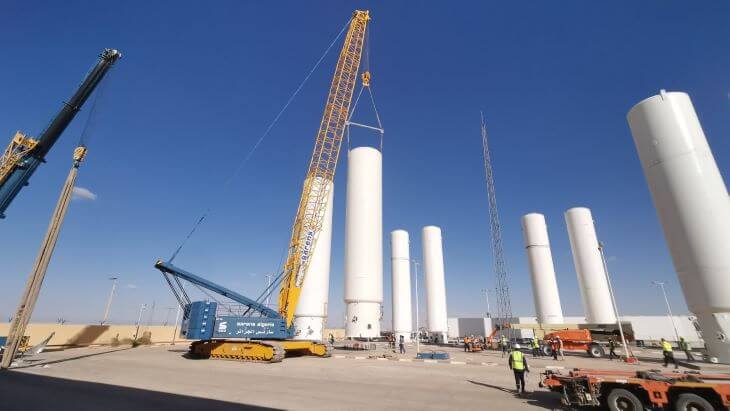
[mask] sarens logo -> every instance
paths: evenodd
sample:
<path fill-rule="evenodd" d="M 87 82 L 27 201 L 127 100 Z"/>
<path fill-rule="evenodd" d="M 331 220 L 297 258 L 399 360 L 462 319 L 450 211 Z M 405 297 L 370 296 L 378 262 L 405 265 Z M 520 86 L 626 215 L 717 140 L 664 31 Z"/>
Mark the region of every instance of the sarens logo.
<path fill-rule="evenodd" d="M 222 321 L 218 323 L 218 332 L 226 332 L 227 330 L 227 321 Z"/>
<path fill-rule="evenodd" d="M 314 236 L 314 230 L 309 229 L 304 238 L 304 242 L 300 256 L 300 266 L 295 278 L 295 284 L 297 288 L 301 287 L 303 282 L 305 271 L 307 267 L 307 263 L 310 257 Z"/>

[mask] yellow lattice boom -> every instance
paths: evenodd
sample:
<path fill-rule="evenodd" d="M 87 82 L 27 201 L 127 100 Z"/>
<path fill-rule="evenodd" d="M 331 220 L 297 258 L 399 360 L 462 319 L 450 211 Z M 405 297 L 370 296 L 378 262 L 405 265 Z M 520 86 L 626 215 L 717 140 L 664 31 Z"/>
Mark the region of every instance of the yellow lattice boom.
<path fill-rule="evenodd" d="M 20 131 L 16 132 L 16 133 L 0 159 L 0 186 L 19 164 L 27 153 L 31 151 L 36 146 L 37 142 L 35 139 L 28 137 Z"/>
<path fill-rule="evenodd" d="M 365 37 L 366 27 L 370 18 L 368 11 L 355 11 L 346 36 L 343 48 L 340 54 L 332 82 L 310 162 L 292 231 L 279 299 L 279 311 L 286 320 L 287 326 L 291 326 L 306 272 L 321 229 L 335 172 L 359 69 Z"/>

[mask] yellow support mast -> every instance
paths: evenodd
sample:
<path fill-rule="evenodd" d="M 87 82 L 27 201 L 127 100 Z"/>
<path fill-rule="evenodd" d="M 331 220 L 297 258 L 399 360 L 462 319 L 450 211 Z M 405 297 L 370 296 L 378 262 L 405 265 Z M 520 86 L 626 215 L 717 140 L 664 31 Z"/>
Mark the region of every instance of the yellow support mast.
<path fill-rule="evenodd" d="M 286 320 L 287 328 L 292 326 L 294 314 L 304 280 L 323 222 L 328 202 L 328 196 L 334 180 L 335 172 L 360 66 L 367 24 L 370 19 L 369 11 L 355 11 L 348 30 L 337 64 L 306 176 L 302 193 L 294 223 L 279 298 L 279 312 Z M 370 75 L 367 73 L 363 75 L 363 86 L 369 86 Z"/>

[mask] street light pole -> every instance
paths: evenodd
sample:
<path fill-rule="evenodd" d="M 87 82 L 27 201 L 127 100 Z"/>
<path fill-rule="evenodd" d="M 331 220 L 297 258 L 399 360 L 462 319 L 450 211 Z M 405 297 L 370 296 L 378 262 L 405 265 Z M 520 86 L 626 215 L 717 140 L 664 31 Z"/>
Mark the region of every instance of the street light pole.
<path fill-rule="evenodd" d="M 622 325 L 620 318 L 618 309 L 613 290 L 612 284 L 607 266 L 607 262 L 605 256 L 604 249 L 604 245 L 601 241 L 598 247 L 600 253 L 603 265 L 604 271 L 613 305 L 616 318 L 623 346 L 625 351 L 624 356 L 627 363 L 629 358 L 634 356 L 630 352 L 630 350 L 625 338 Z"/>
<path fill-rule="evenodd" d="M 680 340 L 679 334 L 676 325 L 671 309 L 665 289 L 665 282 L 656 281 L 652 281 L 652 285 L 653 284 L 660 287 L 667 307 L 668 314 L 672 323 L 675 334 L 677 340 L 675 341 L 679 342 Z"/>
<path fill-rule="evenodd" d="M 490 310 L 489 295 L 489 290 L 487 289 L 482 289 L 482 291 L 485 295 L 486 299 L 486 308 L 487 306 L 486 316 L 487 318 L 491 318 Z"/>
<path fill-rule="evenodd" d="M 416 320 L 416 353 L 418 354 L 420 351 L 420 337 L 419 314 L 419 300 L 418 277 L 418 269 L 419 263 L 414 258 L 412 261 L 414 265 L 415 292 L 415 298 Z"/>
<path fill-rule="evenodd" d="M 105 310 L 101 324 L 102 325 L 106 324 L 110 310 L 110 309 L 115 292 L 115 291 L 117 284 L 118 277 L 112 277 L 108 279 L 113 281 L 112 282 L 112 286 L 107 303 L 106 305 Z"/>
<path fill-rule="evenodd" d="M 172 337 L 171 344 L 171 345 L 175 345 L 175 340 L 177 335 L 179 323 L 179 319 L 181 306 L 178 303 L 175 318 L 175 325 Z"/>
<path fill-rule="evenodd" d="M 175 307 L 168 307 L 166 312 L 164 322 L 163 321 L 163 326 L 167 326 L 168 324 L 169 316 L 171 312 L 171 311 L 175 309 Z"/>
<path fill-rule="evenodd" d="M 146 308 L 146 304 L 142 304 L 140 308 L 139 314 L 136 326 L 136 330 L 134 339 L 135 343 L 138 337 L 138 334 L 141 322 L 142 315 L 144 311 Z"/>

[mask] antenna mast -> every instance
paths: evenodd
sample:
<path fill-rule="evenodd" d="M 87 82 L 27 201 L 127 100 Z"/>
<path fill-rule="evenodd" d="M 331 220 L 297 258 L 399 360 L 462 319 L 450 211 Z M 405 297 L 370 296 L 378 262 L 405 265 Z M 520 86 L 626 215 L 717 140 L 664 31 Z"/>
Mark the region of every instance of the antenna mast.
<path fill-rule="evenodd" d="M 483 114 L 481 114 L 481 131 L 483 150 L 484 164 L 488 193 L 492 247 L 495 269 L 495 292 L 497 303 L 497 325 L 500 330 L 509 329 L 509 334 L 510 340 L 512 335 L 510 323 L 512 315 L 510 295 L 503 249 L 501 227 L 496 197 L 492 166 L 488 142 L 488 138 L 485 124 Z"/>

